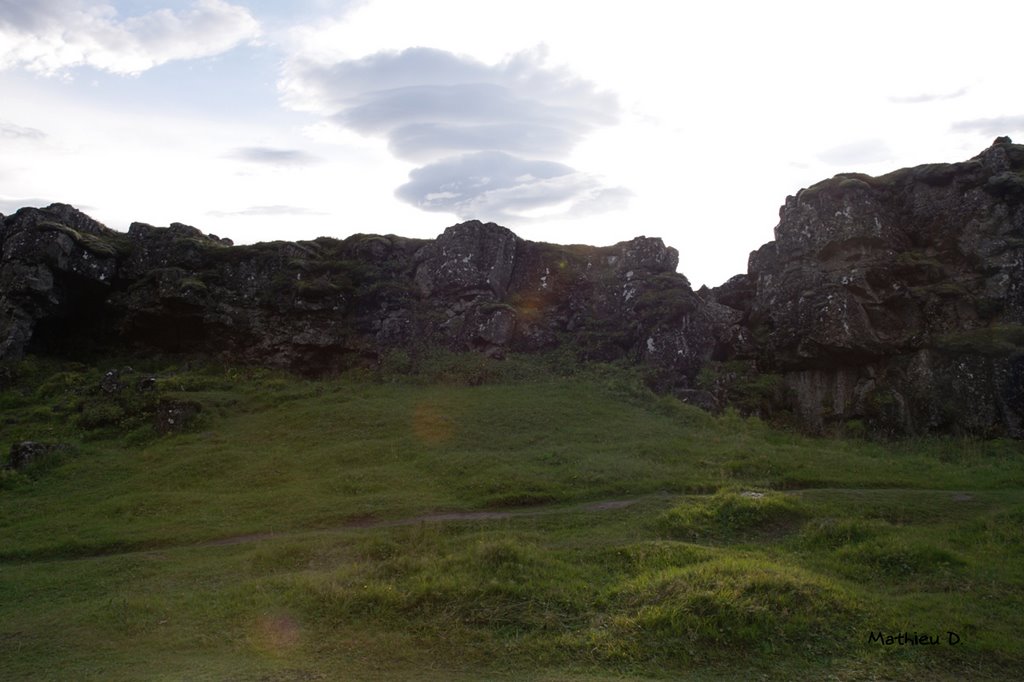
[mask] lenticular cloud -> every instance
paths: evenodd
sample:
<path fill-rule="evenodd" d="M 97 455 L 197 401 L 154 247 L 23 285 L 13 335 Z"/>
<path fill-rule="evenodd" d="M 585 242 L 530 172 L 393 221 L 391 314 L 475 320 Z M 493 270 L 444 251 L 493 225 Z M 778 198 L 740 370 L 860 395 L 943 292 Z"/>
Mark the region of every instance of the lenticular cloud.
<path fill-rule="evenodd" d="M 364 135 L 386 137 L 393 156 L 422 164 L 396 192 L 398 198 L 424 210 L 451 212 L 461 216 L 505 220 L 523 218 L 525 211 L 565 205 L 562 215 L 574 213 L 574 207 L 619 208 L 629 193 L 623 188 L 607 188 L 595 177 L 559 162 L 592 130 L 618 122 L 618 106 L 616 98 L 566 70 L 546 67 L 543 54 L 535 51 L 518 54 L 495 66 L 437 49 L 412 48 L 398 53 L 386 52 L 328 65 L 294 64 L 282 85 L 292 106 L 323 112 L 336 124 Z"/>

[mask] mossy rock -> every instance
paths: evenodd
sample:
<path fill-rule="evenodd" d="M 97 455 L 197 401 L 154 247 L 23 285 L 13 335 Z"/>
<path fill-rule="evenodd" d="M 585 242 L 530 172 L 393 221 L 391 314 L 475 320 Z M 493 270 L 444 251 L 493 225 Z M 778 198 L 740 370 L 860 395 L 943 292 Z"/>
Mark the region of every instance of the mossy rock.
<path fill-rule="evenodd" d="M 985 190 L 994 196 L 1003 199 L 1019 198 L 1024 195 L 1024 178 L 1018 173 L 1007 171 L 994 175 L 989 178 L 984 187 Z"/>
<path fill-rule="evenodd" d="M 944 163 L 935 163 L 920 166 L 913 169 L 914 178 L 928 185 L 935 186 L 942 186 L 950 183 L 957 174 L 957 169 L 955 165 Z"/>
<path fill-rule="evenodd" d="M 505 311 L 513 313 L 516 313 L 516 308 L 510 304 L 499 302 L 486 302 L 479 305 L 477 309 L 480 314 L 487 316 L 491 315 L 497 312 Z"/>
<path fill-rule="evenodd" d="M 80 232 L 67 226 L 54 222 L 45 221 L 36 225 L 34 229 L 41 232 L 57 232 L 68 236 L 79 246 L 94 255 L 105 258 L 113 258 L 126 255 L 130 250 L 130 245 L 126 236 L 113 233 L 105 237 L 101 237 L 94 235 Z"/>
<path fill-rule="evenodd" d="M 758 371 L 754 363 L 750 361 L 737 360 L 722 362 L 710 361 L 703 366 L 697 376 L 697 387 L 712 393 L 722 402 L 734 407 L 742 414 L 771 418 L 790 409 L 794 401 L 791 389 L 786 385 L 783 375 L 774 373 Z"/>
<path fill-rule="evenodd" d="M 869 183 L 859 178 L 848 177 L 841 180 L 838 185 L 838 189 L 845 191 L 869 191 L 873 188 Z"/>
<path fill-rule="evenodd" d="M 650 323 L 677 323 L 695 310 L 697 304 L 684 277 L 671 273 L 663 273 L 646 278 L 644 288 L 635 302 L 635 308 L 642 319 Z"/>
<path fill-rule="evenodd" d="M 343 291 L 343 287 L 336 283 L 325 277 L 320 277 L 310 280 L 304 279 L 295 281 L 295 291 L 300 297 L 308 299 L 317 299 L 340 296 Z"/>
<path fill-rule="evenodd" d="M 996 325 L 992 326 L 940 335 L 933 343 L 937 349 L 954 353 L 981 355 L 989 357 L 1019 357 L 1024 354 L 1024 325 Z"/>

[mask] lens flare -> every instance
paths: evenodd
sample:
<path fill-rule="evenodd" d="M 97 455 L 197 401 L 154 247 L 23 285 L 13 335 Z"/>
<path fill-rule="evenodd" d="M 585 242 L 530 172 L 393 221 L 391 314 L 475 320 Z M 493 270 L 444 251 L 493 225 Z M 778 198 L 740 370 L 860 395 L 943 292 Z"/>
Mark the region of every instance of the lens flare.
<path fill-rule="evenodd" d="M 280 613 L 261 614 L 254 624 L 251 638 L 255 648 L 269 654 L 286 654 L 299 645 L 301 636 L 301 626 L 291 615 Z"/>
<path fill-rule="evenodd" d="M 454 427 L 452 419 L 442 411 L 440 407 L 434 404 L 418 403 L 413 410 L 411 425 L 413 433 L 417 439 L 426 444 L 431 445 L 443 444 L 452 438 L 454 431 Z"/>

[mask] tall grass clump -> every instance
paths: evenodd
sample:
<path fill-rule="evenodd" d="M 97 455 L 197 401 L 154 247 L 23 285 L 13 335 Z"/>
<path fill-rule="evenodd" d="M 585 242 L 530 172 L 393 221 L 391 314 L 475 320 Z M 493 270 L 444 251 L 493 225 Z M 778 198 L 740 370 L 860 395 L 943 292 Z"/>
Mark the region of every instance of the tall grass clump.
<path fill-rule="evenodd" d="M 854 598 L 836 583 L 806 571 L 768 561 L 730 557 L 646 573 L 624 582 L 612 590 L 609 598 L 615 611 L 589 634 L 598 655 L 620 660 L 659 661 L 675 665 L 726 659 L 738 652 L 769 656 L 781 653 L 812 656 L 828 652 L 837 653 L 836 642 L 847 642 L 842 647 L 849 648 L 862 616 Z"/>
<path fill-rule="evenodd" d="M 778 492 L 749 490 L 745 491 L 727 489 L 720 491 L 709 497 L 695 497 L 661 514 L 657 521 L 657 527 L 664 534 L 672 538 L 692 540 L 707 539 L 723 539 L 755 533 L 786 530 L 808 514 L 798 501 L 787 495 Z"/>

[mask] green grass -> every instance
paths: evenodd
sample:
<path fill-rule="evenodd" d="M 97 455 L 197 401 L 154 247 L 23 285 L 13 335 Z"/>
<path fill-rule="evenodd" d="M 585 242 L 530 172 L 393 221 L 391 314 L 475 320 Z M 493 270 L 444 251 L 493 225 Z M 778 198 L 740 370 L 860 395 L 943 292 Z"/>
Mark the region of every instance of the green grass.
<path fill-rule="evenodd" d="M 718 418 L 647 391 L 627 368 L 567 366 L 556 358 L 513 358 L 501 363 L 443 355 L 393 359 L 383 367 L 318 382 L 261 370 L 155 360 L 111 360 L 101 367 L 29 358 L 0 393 L 0 449 L 25 438 L 72 445 L 53 459 L 0 477 L 0 678 L 5 680 L 628 679 L 1016 679 L 1024 674 L 1019 634 L 1024 628 L 1024 453 L 1019 442 L 934 439 L 893 443 L 809 438 L 730 413 Z M 185 432 L 160 436 L 153 424 L 161 400 L 191 401 L 203 408 Z M 958 646 L 887 646 L 867 641 L 871 633 L 945 635 L 952 630 L 962 638 Z M 98 389 L 105 370 L 130 364 L 120 392 Z M 139 392 L 139 379 L 155 376 L 153 392 Z"/>

